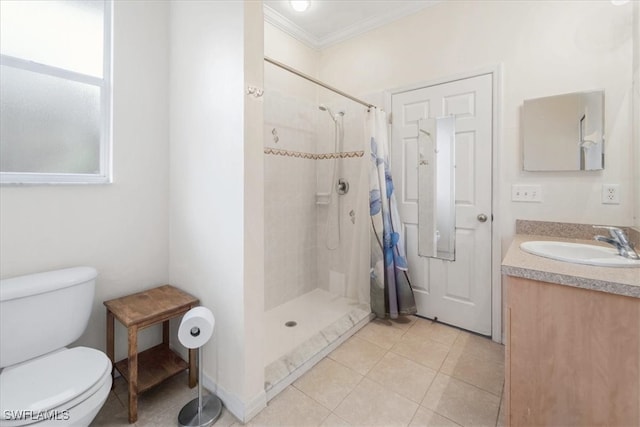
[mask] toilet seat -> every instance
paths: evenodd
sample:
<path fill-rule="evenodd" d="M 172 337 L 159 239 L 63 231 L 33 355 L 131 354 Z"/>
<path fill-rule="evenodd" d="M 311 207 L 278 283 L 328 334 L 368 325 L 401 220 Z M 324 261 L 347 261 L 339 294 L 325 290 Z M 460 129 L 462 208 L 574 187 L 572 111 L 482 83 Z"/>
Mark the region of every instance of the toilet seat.
<path fill-rule="evenodd" d="M 64 349 L 5 369 L 0 375 L 0 425 L 18 425 L 29 424 L 37 420 L 46 421 L 46 416 L 55 416 L 59 419 L 69 418 L 68 410 L 84 401 L 101 389 L 106 381 L 111 379 L 111 362 L 104 353 L 94 349 L 83 347 L 77 347 L 70 349 Z M 17 411 L 27 411 L 22 415 Z M 73 423 L 73 418 L 67 421 Z"/>

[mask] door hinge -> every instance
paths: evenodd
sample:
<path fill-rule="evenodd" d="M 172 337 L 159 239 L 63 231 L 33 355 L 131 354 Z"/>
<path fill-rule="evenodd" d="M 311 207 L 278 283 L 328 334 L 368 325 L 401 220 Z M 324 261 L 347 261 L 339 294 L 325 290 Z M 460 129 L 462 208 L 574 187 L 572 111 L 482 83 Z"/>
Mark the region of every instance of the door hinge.
<path fill-rule="evenodd" d="M 391 125 L 393 124 L 393 113 L 391 112 L 389 112 L 388 117 L 388 124 Z"/>

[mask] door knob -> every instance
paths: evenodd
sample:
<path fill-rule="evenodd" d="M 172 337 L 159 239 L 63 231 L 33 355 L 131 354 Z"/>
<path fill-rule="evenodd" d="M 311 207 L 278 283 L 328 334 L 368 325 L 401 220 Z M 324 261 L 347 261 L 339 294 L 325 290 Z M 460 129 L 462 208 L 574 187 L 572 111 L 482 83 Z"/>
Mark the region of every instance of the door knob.
<path fill-rule="evenodd" d="M 488 218 L 486 214 L 479 214 L 477 217 L 478 221 L 483 222 L 483 223 L 487 221 Z"/>

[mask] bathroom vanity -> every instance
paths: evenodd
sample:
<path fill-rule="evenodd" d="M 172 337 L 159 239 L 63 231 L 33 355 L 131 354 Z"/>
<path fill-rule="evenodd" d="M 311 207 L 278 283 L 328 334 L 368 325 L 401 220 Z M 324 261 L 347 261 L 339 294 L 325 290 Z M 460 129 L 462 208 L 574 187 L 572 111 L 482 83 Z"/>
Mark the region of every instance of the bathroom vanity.
<path fill-rule="evenodd" d="M 521 243 L 532 240 L 546 240 L 580 242 L 580 240 L 536 235 L 516 235 L 502 264 L 503 282 L 506 293 L 505 323 L 506 327 L 505 402 L 506 425 L 640 425 L 640 268 L 595 267 L 558 261 L 526 253 L 519 248 Z"/>

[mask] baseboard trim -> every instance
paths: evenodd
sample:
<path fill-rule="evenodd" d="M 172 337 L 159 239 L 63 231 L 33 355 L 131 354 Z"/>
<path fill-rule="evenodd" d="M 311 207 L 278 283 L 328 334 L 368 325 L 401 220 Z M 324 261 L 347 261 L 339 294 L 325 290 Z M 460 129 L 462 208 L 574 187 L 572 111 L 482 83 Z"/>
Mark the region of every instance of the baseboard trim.
<path fill-rule="evenodd" d="M 224 407 L 230 412 L 239 420 L 245 423 L 247 422 L 265 408 L 267 404 L 266 394 L 263 389 L 257 395 L 245 402 L 235 394 L 228 391 L 214 382 L 211 378 L 203 374 L 203 386 L 217 395 L 223 403 Z"/>

